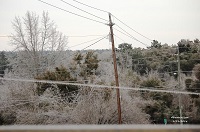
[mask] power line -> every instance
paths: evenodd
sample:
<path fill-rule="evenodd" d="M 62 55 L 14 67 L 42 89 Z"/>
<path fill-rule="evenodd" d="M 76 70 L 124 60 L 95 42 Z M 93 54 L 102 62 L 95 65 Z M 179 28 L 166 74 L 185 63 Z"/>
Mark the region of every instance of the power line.
<path fill-rule="evenodd" d="M 135 38 L 135 37 L 134 37 L 126 31 L 120 27 L 121 30 L 123 30 L 124 32 L 120 31 L 120 30 L 118 30 L 118 29 L 114 28 L 116 30 L 119 32 L 127 36 L 130 38 L 134 39 L 135 41 L 138 41 L 140 43 L 146 46 L 147 48 L 149 45 L 146 44 L 142 42 Z M 125 33 L 124 33 L 125 32 Z"/>
<path fill-rule="evenodd" d="M 82 49 L 83 50 L 88 49 L 86 48 L 90 47 L 95 44 L 99 42 L 105 38 L 107 37 L 107 35 L 103 37 L 97 41 Z M 75 52 L 74 54 L 72 54 L 68 57 L 70 57 L 76 54 Z"/>
<path fill-rule="evenodd" d="M 82 49 L 83 50 L 84 50 L 99 42 L 105 38 L 108 36 L 106 36 L 104 37 L 90 45 Z"/>
<path fill-rule="evenodd" d="M 94 39 L 84 42 L 83 42 L 79 44 L 74 45 L 70 47 L 67 48 L 70 48 L 75 47 L 83 44 L 91 42 L 98 39 L 103 38 L 101 37 L 99 38 Z"/>
<path fill-rule="evenodd" d="M 89 18 L 78 14 L 72 12 L 61 8 L 54 5 L 48 3 L 41 0 L 37 0 L 43 3 L 58 9 L 66 12 L 80 17 L 90 20 L 95 22 L 100 23 L 105 25 L 106 24 L 100 21 Z"/>
<path fill-rule="evenodd" d="M 121 42 L 122 40 L 124 44 L 126 42 L 121 38 L 118 36 L 114 34 L 114 36 L 121 40 Z"/>
<path fill-rule="evenodd" d="M 59 0 L 63 2 L 64 2 L 64 3 L 69 5 L 75 8 L 88 14 L 100 19 L 106 21 L 107 22 L 109 21 L 105 19 L 95 15 L 86 11 L 75 6 L 63 0 Z"/>
<path fill-rule="evenodd" d="M 88 7 L 102 12 L 108 13 L 110 12 L 100 9 L 97 8 L 83 3 L 76 0 L 72 0 L 78 3 Z"/>
<path fill-rule="evenodd" d="M 88 37 L 101 36 L 106 36 L 104 35 L 75 35 L 73 36 L 66 36 L 69 37 Z"/>
<path fill-rule="evenodd" d="M 111 15 L 115 18 L 127 27 L 131 29 L 133 31 L 147 39 L 151 41 L 153 41 L 153 40 L 143 35 L 132 28 L 126 24 L 116 17 L 117 16 Z"/>
<path fill-rule="evenodd" d="M 127 34 L 132 38 L 135 40 L 148 47 L 148 45 L 140 41 L 134 37 L 129 33 L 122 28 L 118 25 L 115 25 Z"/>
<path fill-rule="evenodd" d="M 140 88 L 124 87 L 118 87 L 114 86 L 100 85 L 88 84 L 72 83 L 68 83 L 60 81 L 56 81 L 44 80 L 26 79 L 8 78 L 4 78 L 0 77 L 0 80 L 11 81 L 27 82 L 34 83 L 36 82 L 41 83 L 58 84 L 68 85 L 72 85 L 76 86 L 87 87 L 85 88 L 90 87 L 97 88 L 97 89 L 101 88 L 105 89 L 106 88 L 117 89 L 128 90 L 141 91 L 158 92 L 165 93 L 184 94 L 188 95 L 186 94 L 193 95 L 200 95 L 200 93 L 194 92 L 181 91 L 167 90 L 152 89 L 144 88 Z"/>

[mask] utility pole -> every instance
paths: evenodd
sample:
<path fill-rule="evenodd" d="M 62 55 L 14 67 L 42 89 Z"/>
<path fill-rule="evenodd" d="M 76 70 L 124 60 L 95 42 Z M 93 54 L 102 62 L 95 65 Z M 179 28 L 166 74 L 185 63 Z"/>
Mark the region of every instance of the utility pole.
<path fill-rule="evenodd" d="M 181 90 L 182 90 L 181 87 L 181 83 L 180 80 L 181 82 L 180 72 L 181 74 L 180 69 L 180 56 L 179 45 L 178 48 L 178 89 Z M 182 117 L 183 119 L 182 112 L 182 105 L 181 98 L 181 94 L 179 94 L 179 107 L 180 121 L 181 126 L 183 124 L 183 120 Z"/>
<path fill-rule="evenodd" d="M 116 58 L 115 49 L 114 40 L 113 31 L 113 27 L 111 27 L 115 24 L 112 23 L 111 17 L 111 13 L 109 13 L 109 20 L 110 34 L 112 45 L 112 54 L 114 66 L 115 78 L 116 86 L 119 87 L 118 74 L 117 67 Z M 122 124 L 121 111 L 121 106 L 120 93 L 119 88 L 116 89 L 117 99 L 118 113 L 118 124 Z"/>

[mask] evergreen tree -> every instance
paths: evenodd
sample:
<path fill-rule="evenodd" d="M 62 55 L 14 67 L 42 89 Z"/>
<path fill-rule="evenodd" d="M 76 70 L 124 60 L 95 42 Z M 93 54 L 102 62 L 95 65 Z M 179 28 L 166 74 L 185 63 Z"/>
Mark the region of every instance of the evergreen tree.
<path fill-rule="evenodd" d="M 4 76 L 4 72 L 8 67 L 8 62 L 6 56 L 5 57 L 5 53 L 6 52 L 2 51 L 0 53 L 0 75 L 1 77 Z"/>

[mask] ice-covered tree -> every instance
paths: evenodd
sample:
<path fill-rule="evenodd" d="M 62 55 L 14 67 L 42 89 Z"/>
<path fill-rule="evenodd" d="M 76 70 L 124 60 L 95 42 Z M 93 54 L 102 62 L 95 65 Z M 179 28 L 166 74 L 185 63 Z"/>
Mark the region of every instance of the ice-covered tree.
<path fill-rule="evenodd" d="M 69 118 L 70 118 L 69 123 L 72 124 L 117 124 L 118 122 L 117 106 L 116 95 L 115 91 L 116 90 L 103 88 L 104 89 L 88 88 L 84 87 L 80 92 L 80 94 L 77 99 L 77 104 L 75 108 L 71 111 Z M 145 124 L 149 123 L 148 118 L 149 120 L 149 115 L 143 112 L 141 102 L 143 103 L 145 102 L 136 97 L 132 98 L 127 94 L 129 92 L 123 92 L 121 106 L 122 104 L 122 123 L 125 124 Z"/>
<path fill-rule="evenodd" d="M 34 76 L 41 72 L 44 68 L 55 64 L 55 62 L 61 55 L 65 49 L 67 42 L 67 37 L 57 30 L 55 23 L 52 21 L 50 19 L 48 12 L 43 12 L 42 17 L 40 17 L 36 14 L 28 11 L 25 16 L 26 17 L 19 18 L 21 17 L 15 17 L 14 21 L 12 23 L 14 31 L 12 34 L 11 43 L 11 44 L 15 46 L 18 51 L 17 53 L 18 53 L 17 57 L 13 60 L 17 63 L 13 68 L 15 69 L 13 70 L 18 70 L 18 74 L 23 73 L 21 69 L 26 70 L 27 75 L 30 74 L 28 75 Z"/>

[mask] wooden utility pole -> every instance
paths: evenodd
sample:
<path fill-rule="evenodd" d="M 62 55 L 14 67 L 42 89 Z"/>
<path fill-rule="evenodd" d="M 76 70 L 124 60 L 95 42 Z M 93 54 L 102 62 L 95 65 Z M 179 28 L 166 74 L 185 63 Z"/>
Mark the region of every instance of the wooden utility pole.
<path fill-rule="evenodd" d="M 114 25 L 112 22 L 111 17 L 111 13 L 109 13 L 109 22 L 110 32 L 110 36 L 112 44 L 112 54 L 114 67 L 115 77 L 116 86 L 119 87 L 118 75 L 117 66 L 116 59 L 115 48 L 114 41 L 113 30 L 112 26 Z M 122 124 L 121 112 L 121 108 L 120 93 L 119 88 L 116 89 L 117 99 L 118 113 L 118 124 Z"/>

